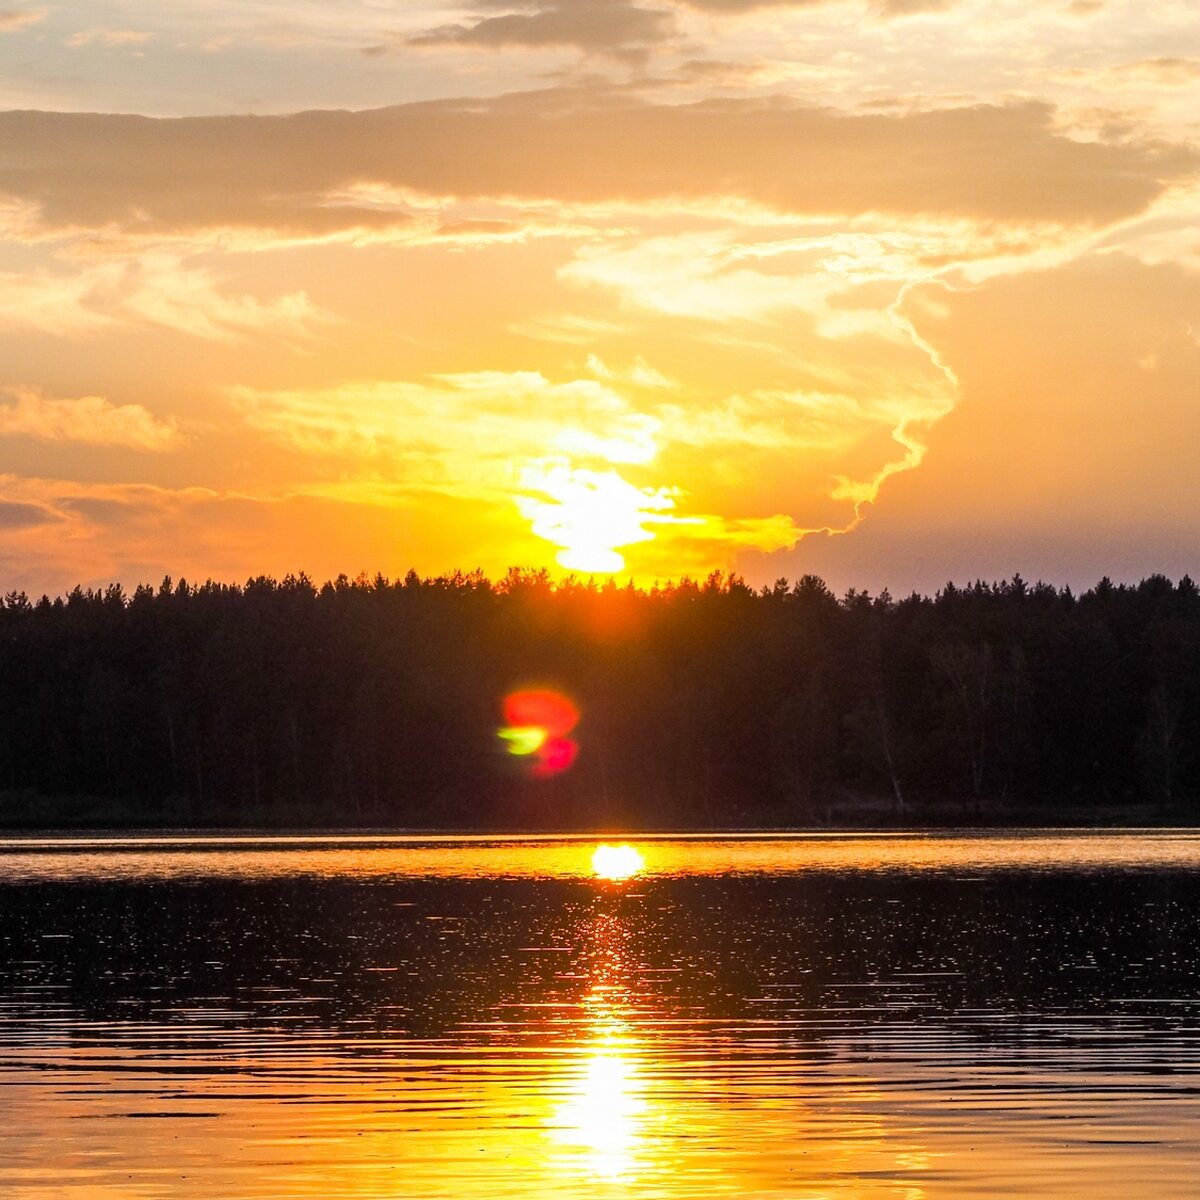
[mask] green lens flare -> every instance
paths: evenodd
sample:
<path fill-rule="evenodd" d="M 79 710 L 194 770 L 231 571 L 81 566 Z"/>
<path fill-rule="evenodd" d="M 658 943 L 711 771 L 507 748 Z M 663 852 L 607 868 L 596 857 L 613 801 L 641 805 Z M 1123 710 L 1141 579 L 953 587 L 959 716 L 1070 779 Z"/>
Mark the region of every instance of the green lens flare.
<path fill-rule="evenodd" d="M 507 742 L 509 753 L 518 756 L 527 756 L 536 753 L 544 743 L 547 737 L 547 730 L 543 728 L 534 726 L 505 727 L 498 731 L 500 738 Z"/>

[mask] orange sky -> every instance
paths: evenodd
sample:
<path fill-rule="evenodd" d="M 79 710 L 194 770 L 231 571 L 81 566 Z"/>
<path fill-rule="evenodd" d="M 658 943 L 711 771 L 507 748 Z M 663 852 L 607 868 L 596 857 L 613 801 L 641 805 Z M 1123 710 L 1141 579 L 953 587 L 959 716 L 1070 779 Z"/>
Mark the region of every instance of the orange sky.
<path fill-rule="evenodd" d="M 58 591 L 74 585 L 309 571 L 313 575 L 527 565 L 655 579 L 732 567 L 757 584 L 816 570 L 834 585 L 904 590 L 1017 572 L 1062 583 L 1200 571 L 1200 13 L 1193 1 L 949 0 L 484 0 L 476 6 L 317 0 L 151 4 L 141 0 L 10 1 L 0 19 L 0 216 L 0 590 Z"/>

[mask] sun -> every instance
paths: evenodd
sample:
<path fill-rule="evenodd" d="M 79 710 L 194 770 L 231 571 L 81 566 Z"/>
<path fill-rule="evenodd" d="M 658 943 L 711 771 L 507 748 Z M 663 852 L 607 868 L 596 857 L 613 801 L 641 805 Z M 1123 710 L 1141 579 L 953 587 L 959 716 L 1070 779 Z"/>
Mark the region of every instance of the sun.
<path fill-rule="evenodd" d="M 522 485 L 532 494 L 517 496 L 517 505 L 537 536 L 561 548 L 555 560 L 565 568 L 590 574 L 618 573 L 626 566 L 619 548 L 651 540 L 656 534 L 647 526 L 678 521 L 668 515 L 676 503 L 669 489 L 640 488 L 622 478 L 615 470 L 597 471 L 573 468 L 562 462 L 530 466 L 522 473 Z"/>
<path fill-rule="evenodd" d="M 592 855 L 591 863 L 594 873 L 599 878 L 612 881 L 622 881 L 640 873 L 645 867 L 645 860 L 639 850 L 628 844 L 624 843 L 616 846 L 605 844 L 598 845 Z"/>

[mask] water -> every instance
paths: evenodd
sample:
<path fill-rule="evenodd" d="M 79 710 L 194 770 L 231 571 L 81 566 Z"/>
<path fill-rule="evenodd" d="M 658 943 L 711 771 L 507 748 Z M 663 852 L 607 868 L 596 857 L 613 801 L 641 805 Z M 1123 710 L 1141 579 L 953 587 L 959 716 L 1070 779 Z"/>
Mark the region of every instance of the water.
<path fill-rule="evenodd" d="M 620 885 L 591 875 L 592 840 L 343 838 L 57 839 L 0 841 L 0 1195 L 21 1200 L 126 1197 L 735 1197 L 856 1200 L 996 1197 L 1195 1197 L 1200 1179 L 1200 835 L 1144 833 L 1008 837 L 899 836 L 640 840 L 645 872 Z"/>

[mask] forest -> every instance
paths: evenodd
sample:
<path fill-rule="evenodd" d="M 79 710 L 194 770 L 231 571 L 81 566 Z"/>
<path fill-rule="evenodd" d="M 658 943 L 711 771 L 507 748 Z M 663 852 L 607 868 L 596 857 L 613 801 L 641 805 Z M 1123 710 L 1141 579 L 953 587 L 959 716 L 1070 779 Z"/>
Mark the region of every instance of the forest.
<path fill-rule="evenodd" d="M 303 575 L 233 584 L 165 581 L 127 593 L 118 585 L 36 600 L 11 591 L 0 606 L 0 824 L 8 828 L 207 827 L 438 829 L 719 828 L 1075 823 L 1188 823 L 1200 816 L 1200 588 L 1155 575 L 1133 586 L 1103 580 L 1084 594 L 1014 578 L 897 599 L 853 590 L 839 598 L 815 575 L 755 590 L 734 574 L 639 588 L 515 568 L 495 583 L 478 572 L 314 582 Z M 571 768 L 541 779 L 501 736 L 503 697 L 520 688 L 550 688 L 569 698 L 579 713 Z"/>

